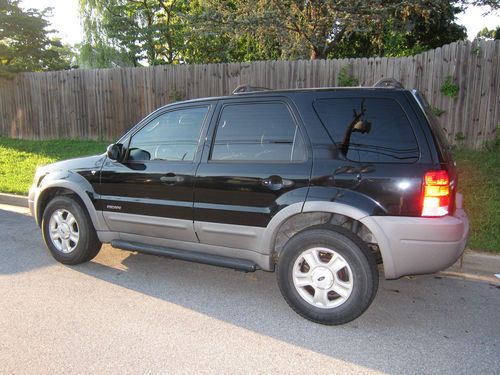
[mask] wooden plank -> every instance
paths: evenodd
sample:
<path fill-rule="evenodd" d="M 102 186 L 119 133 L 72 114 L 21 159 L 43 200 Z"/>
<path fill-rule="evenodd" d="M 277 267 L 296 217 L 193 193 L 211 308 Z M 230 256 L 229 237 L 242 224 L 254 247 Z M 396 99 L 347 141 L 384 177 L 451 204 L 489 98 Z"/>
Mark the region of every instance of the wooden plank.
<path fill-rule="evenodd" d="M 494 99 L 494 110 L 493 121 L 492 125 L 495 129 L 494 134 L 491 139 L 496 139 L 500 134 L 497 133 L 500 131 L 500 70 L 500 40 L 495 40 L 495 57 L 493 61 L 494 66 L 496 66 L 496 71 L 497 83 L 495 87 L 494 92 L 492 92 L 492 96 Z"/>
<path fill-rule="evenodd" d="M 478 112 L 480 84 L 482 73 L 482 69 L 480 57 L 484 54 L 481 52 L 479 42 L 473 42 L 471 47 L 470 62 L 468 70 L 468 79 L 467 86 L 469 89 L 467 100 L 466 112 L 466 121 L 467 129 L 464 134 L 466 138 L 466 144 L 471 147 L 474 147 L 477 134 L 477 128 L 479 119 L 478 116 Z"/>
<path fill-rule="evenodd" d="M 432 103 L 434 107 L 446 111 L 438 119 L 439 122 L 447 137 L 449 142 L 453 142 L 452 132 L 450 131 L 449 112 L 453 104 L 456 99 L 446 96 L 441 93 L 441 88 L 446 78 L 450 76 L 453 82 L 455 82 L 454 70 L 450 67 L 451 54 L 450 45 L 446 45 L 441 48 L 440 60 L 434 60 L 433 85 L 433 91 L 434 99 Z"/>
<path fill-rule="evenodd" d="M 491 119 L 489 115 L 490 111 L 489 104 L 490 106 L 490 99 L 491 92 L 495 89 L 491 86 L 496 80 L 496 68 L 492 66 L 494 50 L 495 52 L 494 44 L 486 43 L 482 42 L 480 45 L 481 50 L 484 55 L 482 61 L 482 74 L 479 89 L 479 109 L 477 117 L 478 119 L 476 130 L 476 136 L 474 144 L 473 143 L 474 148 L 481 148 L 487 141 L 492 127 L 489 122 Z"/>

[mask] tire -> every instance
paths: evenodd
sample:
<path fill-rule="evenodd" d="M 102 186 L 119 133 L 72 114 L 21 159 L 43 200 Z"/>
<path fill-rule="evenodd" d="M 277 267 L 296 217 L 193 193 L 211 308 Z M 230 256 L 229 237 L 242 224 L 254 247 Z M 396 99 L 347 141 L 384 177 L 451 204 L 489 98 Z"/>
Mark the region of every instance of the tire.
<path fill-rule="evenodd" d="M 89 261 L 97 255 L 102 245 L 98 238 L 95 230 L 86 209 L 82 207 L 80 203 L 68 196 L 57 196 L 49 202 L 43 214 L 42 223 L 42 229 L 44 241 L 52 256 L 61 263 L 69 265 L 75 265 Z"/>
<path fill-rule="evenodd" d="M 340 325 L 356 319 L 367 309 L 375 297 L 378 287 L 378 272 L 375 260 L 367 245 L 356 235 L 342 227 L 327 224 L 315 226 L 300 232 L 291 238 L 284 247 L 278 261 L 276 270 L 278 286 L 285 300 L 294 311 L 303 317 L 317 323 L 329 325 Z"/>

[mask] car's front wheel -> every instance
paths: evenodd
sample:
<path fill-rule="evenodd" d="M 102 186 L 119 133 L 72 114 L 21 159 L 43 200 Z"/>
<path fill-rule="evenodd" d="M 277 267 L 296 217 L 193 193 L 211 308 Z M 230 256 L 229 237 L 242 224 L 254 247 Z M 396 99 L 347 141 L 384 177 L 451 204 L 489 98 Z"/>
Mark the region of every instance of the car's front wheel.
<path fill-rule="evenodd" d="M 334 325 L 346 323 L 358 317 L 366 310 L 373 300 L 376 294 L 378 286 L 378 272 L 374 258 L 369 249 L 364 242 L 351 232 L 343 228 L 331 225 L 320 225 L 300 232 L 289 240 L 279 257 L 276 271 L 278 283 L 283 296 L 289 305 L 300 315 L 317 323 Z"/>
<path fill-rule="evenodd" d="M 102 245 L 98 238 L 95 230 L 87 212 L 76 200 L 68 196 L 57 196 L 49 202 L 43 214 L 42 223 L 42 229 L 44 241 L 52 256 L 61 263 L 72 265 L 82 263 L 93 259 L 98 253 Z"/>

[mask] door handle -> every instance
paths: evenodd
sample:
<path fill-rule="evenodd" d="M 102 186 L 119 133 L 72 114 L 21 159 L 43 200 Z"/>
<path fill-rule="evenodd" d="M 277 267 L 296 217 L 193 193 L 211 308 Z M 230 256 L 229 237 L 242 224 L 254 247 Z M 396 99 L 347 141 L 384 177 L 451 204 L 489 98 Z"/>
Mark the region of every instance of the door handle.
<path fill-rule="evenodd" d="M 293 181 L 285 179 L 282 179 L 281 176 L 273 175 L 263 180 L 262 181 L 262 185 L 274 191 L 282 189 L 284 187 L 288 187 L 293 185 Z"/>
<path fill-rule="evenodd" d="M 184 177 L 175 175 L 174 173 L 169 173 L 164 176 L 160 177 L 160 182 L 164 183 L 162 184 L 173 185 L 184 181 Z"/>

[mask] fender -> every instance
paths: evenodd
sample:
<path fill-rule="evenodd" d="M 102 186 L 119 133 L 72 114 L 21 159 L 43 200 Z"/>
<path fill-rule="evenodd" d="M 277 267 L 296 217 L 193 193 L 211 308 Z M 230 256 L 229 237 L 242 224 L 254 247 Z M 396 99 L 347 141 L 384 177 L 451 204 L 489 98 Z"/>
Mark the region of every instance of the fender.
<path fill-rule="evenodd" d="M 337 202 L 313 201 L 308 200 L 304 203 L 295 203 L 280 211 L 271 221 L 267 227 L 262 240 L 262 248 L 265 254 L 271 254 L 274 250 L 274 245 L 277 233 L 281 225 L 289 218 L 300 213 L 321 212 L 344 215 L 360 222 L 368 228 L 375 238 L 379 247 L 383 261 L 385 278 L 389 279 L 395 277 L 396 273 L 395 265 L 392 256 L 390 243 L 385 234 L 375 220 L 371 220 L 371 217 L 369 213 L 361 209 L 348 204 Z"/>
<path fill-rule="evenodd" d="M 53 188 L 63 188 L 71 191 L 78 195 L 81 200 L 84 204 L 95 228 L 98 231 L 105 231 L 109 230 L 101 213 L 96 211 L 93 202 L 96 199 L 97 195 L 89 182 L 79 174 L 72 171 L 57 171 L 48 174 L 43 180 L 35 196 L 35 217 L 39 226 L 41 223 L 41 216 L 40 207 L 44 194 Z"/>
<path fill-rule="evenodd" d="M 304 203 L 304 202 L 295 203 L 278 212 L 272 219 L 266 228 L 261 244 L 261 248 L 264 254 L 271 254 L 274 250 L 274 245 L 277 233 L 281 225 L 288 219 L 293 216 L 301 213 L 318 212 L 335 213 L 344 215 L 350 217 L 355 220 L 360 220 L 368 215 L 368 213 L 359 209 L 342 203 L 318 201 L 308 201 Z"/>
<path fill-rule="evenodd" d="M 281 210 L 274 216 L 268 224 L 265 231 L 261 241 L 261 245 L 262 253 L 269 255 L 274 251 L 274 245 L 277 234 L 280 226 L 289 218 L 297 214 L 301 213 L 303 208 L 304 202 L 298 202 L 292 204 Z"/>

